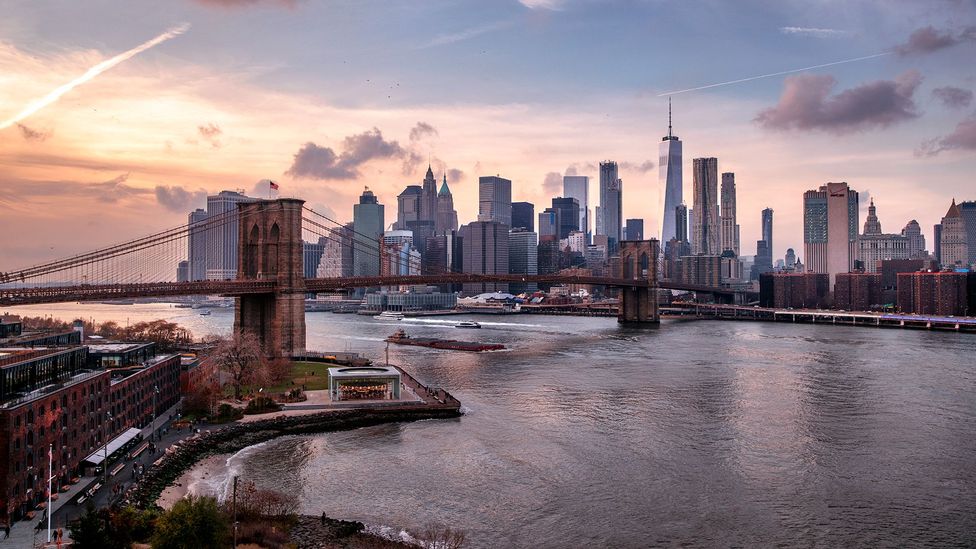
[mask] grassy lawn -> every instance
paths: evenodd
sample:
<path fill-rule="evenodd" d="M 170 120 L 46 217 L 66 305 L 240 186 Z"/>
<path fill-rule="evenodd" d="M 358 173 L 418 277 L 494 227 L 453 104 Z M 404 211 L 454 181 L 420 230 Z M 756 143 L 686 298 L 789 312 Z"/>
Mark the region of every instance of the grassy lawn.
<path fill-rule="evenodd" d="M 328 389 L 328 380 L 327 371 L 329 367 L 336 367 L 336 364 L 331 364 L 312 362 L 295 362 L 292 367 L 291 381 L 295 384 L 287 382 L 264 389 L 271 393 L 285 392 L 293 388 L 305 386 L 305 390 L 324 390 Z"/>

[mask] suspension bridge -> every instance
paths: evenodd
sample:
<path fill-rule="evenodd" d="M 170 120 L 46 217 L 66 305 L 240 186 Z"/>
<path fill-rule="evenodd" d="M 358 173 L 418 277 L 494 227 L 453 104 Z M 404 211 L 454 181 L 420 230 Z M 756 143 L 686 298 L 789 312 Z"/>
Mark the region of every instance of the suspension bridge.
<path fill-rule="evenodd" d="M 658 311 L 654 290 L 659 287 L 732 297 L 731 289 L 658 282 L 656 273 L 657 241 L 625 241 L 621 243 L 619 277 L 553 274 L 482 274 L 452 271 L 449 267 L 423 264 L 386 249 L 377 237 L 352 233 L 341 223 L 305 206 L 301 199 L 284 198 L 239 203 L 236 211 L 231 211 L 123 243 L 10 272 L 0 272 L 0 306 L 97 301 L 125 298 L 217 295 L 236 297 L 235 329 L 255 332 L 272 356 L 290 356 L 305 351 L 304 298 L 306 294 L 374 287 L 413 285 L 538 283 L 618 287 L 620 295 L 619 320 L 623 322 L 658 322 Z M 397 273 L 377 276 L 342 276 L 326 278 L 305 278 L 303 267 L 303 242 L 323 242 L 352 247 L 354 256 L 395 264 Z M 237 271 L 235 279 L 175 281 L 178 265 L 189 257 L 190 240 L 203 235 L 236 239 Z M 404 270 L 415 274 L 398 274 Z"/>

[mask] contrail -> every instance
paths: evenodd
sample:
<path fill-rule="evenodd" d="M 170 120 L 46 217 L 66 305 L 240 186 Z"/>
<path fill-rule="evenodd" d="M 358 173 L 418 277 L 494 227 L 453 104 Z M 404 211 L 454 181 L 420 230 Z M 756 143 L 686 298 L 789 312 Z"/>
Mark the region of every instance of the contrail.
<path fill-rule="evenodd" d="M 746 82 L 759 79 L 783 75 L 842 64 L 865 60 L 892 54 L 888 51 L 871 55 L 848 59 L 817 65 L 767 74 L 749 77 L 736 80 L 712 84 L 686 89 L 657 94 L 658 97 L 673 95 L 728 85 Z"/>
<path fill-rule="evenodd" d="M 43 108 L 55 102 L 64 95 L 76 87 L 91 80 L 106 71 L 140 53 L 187 31 L 190 27 L 190 23 L 183 23 L 138 46 L 102 62 L 90 68 L 82 75 L 55 89 L 45 96 L 32 102 L 14 117 L 0 123 L 0 130 L 5 129 L 32 115 Z"/>

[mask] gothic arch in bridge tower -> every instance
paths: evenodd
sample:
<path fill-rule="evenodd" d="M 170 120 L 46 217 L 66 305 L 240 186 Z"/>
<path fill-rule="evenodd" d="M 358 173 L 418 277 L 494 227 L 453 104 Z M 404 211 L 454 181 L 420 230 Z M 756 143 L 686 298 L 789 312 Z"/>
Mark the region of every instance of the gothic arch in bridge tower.
<path fill-rule="evenodd" d="M 242 266 L 244 274 L 244 278 L 257 278 L 259 270 L 259 256 L 258 252 L 260 236 L 260 232 L 257 223 L 254 223 L 247 237 L 247 241 L 243 253 Z"/>
<path fill-rule="evenodd" d="M 656 292 L 657 284 L 656 260 L 651 259 L 658 257 L 658 242 L 654 240 L 643 240 L 639 241 L 620 241 L 620 251 L 621 271 L 623 278 L 630 280 L 647 280 L 647 286 L 624 287 L 620 288 L 618 311 L 618 321 L 622 323 L 642 323 L 655 324 L 659 322 L 659 316 Z"/>

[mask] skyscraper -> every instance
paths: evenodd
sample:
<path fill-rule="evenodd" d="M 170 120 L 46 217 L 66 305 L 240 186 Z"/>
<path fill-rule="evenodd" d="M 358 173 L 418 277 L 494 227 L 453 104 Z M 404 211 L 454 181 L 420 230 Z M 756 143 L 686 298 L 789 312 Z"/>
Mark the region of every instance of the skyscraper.
<path fill-rule="evenodd" d="M 479 180 L 479 208 L 478 221 L 493 221 L 505 224 L 507 226 L 511 226 L 512 218 L 511 181 L 497 176 L 481 176 Z"/>
<path fill-rule="evenodd" d="M 510 230 L 509 237 L 509 274 L 525 274 L 534 275 L 538 273 L 538 238 L 536 233 L 520 227 Z M 513 293 L 531 292 L 537 289 L 537 283 L 532 282 L 528 283 L 511 283 L 509 290 Z"/>
<path fill-rule="evenodd" d="M 804 253 L 807 259 L 806 271 L 816 273 L 825 273 L 829 275 L 829 283 L 832 288 L 837 273 L 849 272 L 853 269 L 856 252 L 856 244 L 858 233 L 858 193 L 849 187 L 845 181 L 838 183 L 828 183 L 817 190 L 807 191 L 804 195 Z"/>
<path fill-rule="evenodd" d="M 902 229 L 901 234 L 908 239 L 908 249 L 909 259 L 920 259 L 925 257 L 925 252 L 926 248 L 924 235 L 922 235 L 919 223 L 913 219 Z"/>
<path fill-rule="evenodd" d="M 580 206 L 577 200 L 572 197 L 556 197 L 552 199 L 552 208 L 559 211 L 559 226 L 557 235 L 560 240 L 568 237 L 569 233 L 580 230 L 579 224 L 580 214 L 579 216 Z"/>
<path fill-rule="evenodd" d="M 692 250 L 694 254 L 717 255 L 721 254 L 720 245 L 720 234 L 718 210 L 718 174 L 716 158 L 696 158 L 693 162 L 693 221 Z"/>
<path fill-rule="evenodd" d="M 602 226 L 597 228 L 597 234 L 602 234 L 608 236 L 608 245 L 611 255 L 617 252 L 621 235 L 622 223 L 622 181 L 618 176 L 618 166 L 616 161 L 600 161 L 600 209 Z"/>
<path fill-rule="evenodd" d="M 328 239 L 319 240 L 323 245 L 323 253 L 316 274 L 320 278 L 332 278 L 352 276 L 354 272 L 353 249 L 354 223 L 348 223 L 334 230 Z"/>
<path fill-rule="evenodd" d="M 395 229 L 406 229 L 409 223 L 422 219 L 422 213 L 424 192 L 421 186 L 417 185 L 408 185 L 398 196 L 397 222 L 393 225 Z"/>
<path fill-rule="evenodd" d="M 958 204 L 958 206 L 966 228 L 968 247 L 968 264 L 976 264 L 976 201 L 963 201 Z"/>
<path fill-rule="evenodd" d="M 964 219 L 958 206 L 953 198 L 949 209 L 941 222 L 941 264 L 948 267 L 959 266 L 965 266 L 969 264 L 969 253 L 968 236 Z"/>
<path fill-rule="evenodd" d="M 446 175 L 444 175 L 442 184 L 437 196 L 437 217 L 435 225 L 435 233 L 441 235 L 458 230 L 458 222 L 457 213 L 454 206 L 453 196 L 447 184 Z"/>
<path fill-rule="evenodd" d="M 207 196 L 207 216 L 211 218 L 221 216 L 221 221 L 206 231 L 207 256 L 206 273 L 206 278 L 210 280 L 222 280 L 230 278 L 236 278 L 238 266 L 238 203 L 251 202 L 258 200 L 234 191 L 222 191 L 215 195 Z"/>
<path fill-rule="evenodd" d="M 512 230 L 522 228 L 530 232 L 535 231 L 535 223 L 534 204 L 527 202 L 512 202 Z"/>
<path fill-rule="evenodd" d="M 579 215 L 578 226 L 579 230 L 585 232 L 588 244 L 591 240 L 591 230 L 589 216 L 589 206 L 588 194 L 589 180 L 588 176 L 564 176 L 563 181 L 563 196 L 574 198 L 578 201 L 579 207 Z"/>
<path fill-rule="evenodd" d="M 740 254 L 739 227 L 736 216 L 736 195 L 735 178 L 734 173 L 722 173 L 720 212 L 721 232 L 721 251 L 732 250 L 737 258 Z"/>
<path fill-rule="evenodd" d="M 688 207 L 682 202 L 675 207 L 675 234 L 674 238 L 679 241 L 687 242 L 689 238 L 688 221 Z"/>
<path fill-rule="evenodd" d="M 762 217 L 761 221 L 762 225 L 762 238 L 767 244 L 770 256 L 774 256 L 773 225 L 773 215 L 774 211 L 770 208 L 765 208 L 762 212 Z"/>
<path fill-rule="evenodd" d="M 641 218 L 636 218 L 634 219 L 627 219 L 625 225 L 625 234 L 624 236 L 625 240 L 644 240 L 644 220 Z"/>
<path fill-rule="evenodd" d="M 682 143 L 679 138 L 672 133 L 671 114 L 671 105 L 669 100 L 669 118 L 668 135 L 664 137 L 659 145 L 659 179 L 660 187 L 664 192 L 661 240 L 664 244 L 676 236 L 679 240 L 687 240 L 687 236 L 683 239 L 677 234 L 676 209 L 683 202 L 682 153 Z"/>
<path fill-rule="evenodd" d="M 354 206 L 353 219 L 353 238 L 354 276 L 376 276 L 380 274 L 380 239 L 383 234 L 385 226 L 384 215 L 384 206 L 378 203 L 377 197 L 367 187 L 360 198 L 360 202 Z"/>
<path fill-rule="evenodd" d="M 208 215 L 204 209 L 197 209 L 189 214 L 188 219 L 189 226 L 187 280 L 192 281 L 206 280 L 207 262 L 207 241 L 212 232 L 205 223 Z"/>
<path fill-rule="evenodd" d="M 303 250 L 303 274 L 305 278 L 315 278 L 320 263 L 325 250 L 325 243 L 329 240 L 325 237 L 320 237 L 318 242 L 302 242 Z"/>
<path fill-rule="evenodd" d="M 436 182 L 431 167 L 429 166 L 422 184 L 422 190 L 420 203 L 419 218 L 417 219 L 427 221 L 436 222 L 438 209 L 438 195 Z"/>
<path fill-rule="evenodd" d="M 460 230 L 462 242 L 463 258 L 462 262 L 464 272 L 479 274 L 509 274 L 509 225 L 492 221 L 477 221 L 462 226 Z M 474 294 L 499 291 L 508 292 L 508 283 L 464 283 L 463 288 L 465 293 Z"/>
<path fill-rule="evenodd" d="M 541 242 L 553 240 L 558 242 L 559 224 L 560 224 L 559 211 L 553 208 L 546 208 L 544 211 L 538 214 L 539 226 L 538 236 Z"/>

